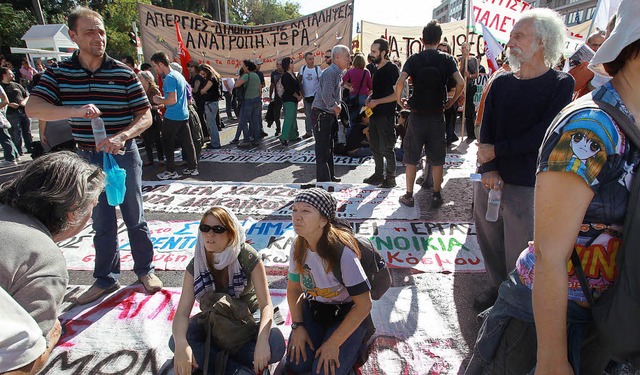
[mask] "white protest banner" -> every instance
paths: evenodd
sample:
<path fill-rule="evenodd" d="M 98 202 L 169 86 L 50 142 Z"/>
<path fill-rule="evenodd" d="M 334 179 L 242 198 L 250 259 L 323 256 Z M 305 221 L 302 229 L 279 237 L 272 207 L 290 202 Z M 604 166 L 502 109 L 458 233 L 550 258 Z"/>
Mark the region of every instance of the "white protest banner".
<path fill-rule="evenodd" d="M 111 294 L 107 298 L 82 306 L 76 306 L 65 312 L 59 317 L 63 330 L 59 342 L 53 349 L 48 361 L 40 374 L 47 375 L 108 374 L 153 374 L 164 375 L 173 374 L 173 354 L 168 345 L 172 332 L 171 326 L 174 319 L 181 294 L 180 288 L 168 287 L 152 295 L 146 294 L 142 285 L 123 288 Z M 361 374 L 449 374 L 460 367 L 469 350 L 462 335 L 458 316 L 446 307 L 454 305 L 453 293 L 441 293 L 437 298 L 414 286 L 402 287 L 391 287 L 380 300 L 374 301 L 371 314 L 376 330 L 368 349 L 369 358 L 360 370 Z M 286 298 L 286 290 L 269 289 L 271 300 L 284 324 L 276 326 L 286 339 L 290 336 L 292 320 Z M 448 278 L 434 287 L 454 291 L 453 278 Z M 73 286 L 68 296 L 80 294 L 86 287 Z M 193 316 L 201 310 L 197 302 L 192 311 Z"/>
<path fill-rule="evenodd" d="M 375 39 L 382 38 L 389 41 L 390 49 L 390 57 L 404 62 L 410 56 L 421 51 L 423 47 L 421 40 L 424 25 L 420 26 L 392 26 L 362 21 L 362 51 L 368 52 L 372 43 Z M 457 55 L 460 45 L 466 42 L 465 20 L 441 24 L 443 32 L 442 40 L 450 44 L 452 48 L 453 55 Z M 481 36 L 471 33 L 469 37 L 472 55 L 480 56 L 484 55 L 484 43 Z"/>
<path fill-rule="evenodd" d="M 496 39 L 503 43 L 507 43 L 509 39 L 509 35 L 516 21 L 521 13 L 532 8 L 527 2 L 520 0 L 475 0 L 473 3 L 473 18 L 474 22 L 484 24 L 491 32 Z"/>
<path fill-rule="evenodd" d="M 222 23 L 191 13 L 139 3 L 138 8 L 143 49 L 147 59 L 154 53 L 158 51 L 166 52 L 171 59 L 179 56 L 178 43 L 175 27 L 177 23 L 192 60 L 212 65 L 223 76 L 233 76 L 242 64 L 243 59 L 262 59 L 265 64 L 262 70 L 266 76 L 275 68 L 275 60 L 279 57 L 293 57 L 295 61 L 302 60 L 306 52 L 313 52 L 319 63 L 325 51 L 338 44 L 351 45 L 353 10 L 353 1 L 349 0 L 297 19 L 273 24 L 253 26 L 245 26 Z"/>
<path fill-rule="evenodd" d="M 238 215 L 272 216 L 289 218 L 291 214 L 290 207 L 295 196 L 300 192 L 302 184 L 260 184 L 225 182 L 192 182 L 188 183 L 145 181 L 142 189 L 145 209 L 158 212 L 177 212 L 202 213 L 208 207 L 215 205 L 224 205 Z M 406 207 L 397 201 L 404 192 L 400 189 L 379 189 L 372 185 L 356 184 L 317 183 L 311 186 L 318 186 L 332 193 L 338 202 L 337 217 L 353 220 L 361 220 L 373 218 L 412 220 L 419 218 L 417 207 Z"/>
<path fill-rule="evenodd" d="M 231 149 L 219 149 L 217 150 L 203 150 L 200 157 L 199 162 L 241 163 L 272 163 L 315 164 L 316 159 L 314 150 L 253 150 Z M 361 165 L 373 165 L 374 162 L 371 156 L 363 157 L 355 157 L 334 155 L 334 165 L 354 166 Z M 460 168 L 464 166 L 472 165 L 472 161 L 459 154 L 450 153 L 446 155 L 444 169 L 455 168 Z M 476 81 L 480 91 L 489 76 L 482 78 L 483 74 Z M 182 160 L 180 153 L 178 151 L 175 155 L 175 160 Z"/>
<path fill-rule="evenodd" d="M 484 267 L 473 224 L 469 223 L 436 223 L 417 221 L 401 221 L 367 220 L 362 222 L 350 223 L 354 232 L 370 238 L 389 266 L 396 268 L 410 268 L 425 272 L 482 272 Z M 154 264 L 157 270 L 184 270 L 193 257 L 196 244 L 199 221 L 148 221 L 154 248 Z M 268 273 L 277 273 L 277 268 L 282 269 L 288 267 L 291 246 L 296 236 L 290 220 L 256 220 L 249 218 L 241 222 L 247 237 L 247 242 L 260 252 Z M 93 246 L 93 231 L 89 223 L 79 234 L 59 244 L 64 254 L 68 269 L 77 270 L 94 270 L 95 252 Z M 122 270 L 132 270 L 134 265 L 124 223 L 119 221 L 119 246 Z"/>

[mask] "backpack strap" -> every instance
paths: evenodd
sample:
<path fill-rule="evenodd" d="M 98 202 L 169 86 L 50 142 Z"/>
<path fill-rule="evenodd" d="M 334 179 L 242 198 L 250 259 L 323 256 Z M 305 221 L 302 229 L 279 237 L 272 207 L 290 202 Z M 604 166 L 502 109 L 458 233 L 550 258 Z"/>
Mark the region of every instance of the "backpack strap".
<path fill-rule="evenodd" d="M 238 255 L 238 260 L 240 264 L 243 273 L 244 273 L 246 277 L 250 278 L 252 273 L 248 272 L 249 266 L 248 264 L 250 259 L 251 253 L 247 247 L 248 246 L 244 243 L 241 245 L 241 249 Z"/>
<path fill-rule="evenodd" d="M 341 263 L 340 266 L 335 269 L 332 270 L 333 273 L 336 278 L 339 282 L 340 284 L 344 285 L 343 276 L 342 278 Z M 339 252 L 339 259 L 341 259 L 344 251 L 344 246 L 341 246 Z"/>

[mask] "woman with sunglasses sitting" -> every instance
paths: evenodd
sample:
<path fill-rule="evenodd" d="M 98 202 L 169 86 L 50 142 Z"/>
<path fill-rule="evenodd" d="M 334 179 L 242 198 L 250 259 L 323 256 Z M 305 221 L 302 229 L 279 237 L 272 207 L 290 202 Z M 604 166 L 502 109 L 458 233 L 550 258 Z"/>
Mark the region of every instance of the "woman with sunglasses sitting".
<path fill-rule="evenodd" d="M 255 374 L 267 368 L 268 364 L 277 362 L 283 357 L 285 348 L 283 334 L 273 326 L 273 305 L 269 293 L 265 269 L 260 256 L 251 246 L 245 243 L 245 232 L 236 216 L 227 208 L 215 206 L 205 212 L 200 222 L 197 242 L 193 260 L 188 265 L 184 276 L 182 292 L 172 327 L 173 335 L 170 345 L 175 354 L 174 361 L 174 368 L 177 375 L 190 375 L 195 368 L 203 368 L 207 335 L 207 327 L 195 318 L 189 319 L 195 301 L 201 299 L 206 292 L 212 291 L 224 293 L 247 304 L 254 315 L 259 311 L 260 321 L 257 337 L 228 358 L 225 374 Z M 216 355 L 219 351 L 212 345 L 209 356 L 209 373 L 213 375 Z"/>
<path fill-rule="evenodd" d="M 372 303 L 369 282 L 360 262 L 360 251 L 353 233 L 336 220 L 336 199 L 329 193 L 319 188 L 305 189 L 295 197 L 292 207 L 292 222 L 297 235 L 290 254 L 287 294 L 292 323 L 292 330 L 288 343 L 287 368 L 289 373 L 300 374 L 307 373 L 341 375 L 348 374 L 358 359 L 367 340 L 373 332 L 373 324 L 370 318 Z M 339 266 L 343 281 L 337 279 L 333 272 Z"/>

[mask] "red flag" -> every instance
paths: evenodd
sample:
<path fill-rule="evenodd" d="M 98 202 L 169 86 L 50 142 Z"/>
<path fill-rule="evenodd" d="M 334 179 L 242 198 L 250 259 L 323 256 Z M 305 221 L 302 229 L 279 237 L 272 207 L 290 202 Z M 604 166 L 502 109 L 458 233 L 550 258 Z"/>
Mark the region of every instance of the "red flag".
<path fill-rule="evenodd" d="M 177 37 L 179 49 L 180 64 L 181 64 L 183 70 L 182 73 L 189 82 L 189 78 L 190 80 L 189 73 L 188 64 L 191 60 L 191 57 L 184 43 L 177 23 L 175 23 Z"/>

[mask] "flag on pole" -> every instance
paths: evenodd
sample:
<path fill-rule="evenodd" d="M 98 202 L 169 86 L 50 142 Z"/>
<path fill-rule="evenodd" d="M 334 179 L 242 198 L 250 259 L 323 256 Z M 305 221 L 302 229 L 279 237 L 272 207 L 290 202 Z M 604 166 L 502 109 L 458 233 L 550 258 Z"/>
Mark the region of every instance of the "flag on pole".
<path fill-rule="evenodd" d="M 189 74 L 188 64 L 191 60 L 191 57 L 183 41 L 179 28 L 178 23 L 175 23 L 177 37 L 179 50 L 180 63 L 182 67 L 183 71 L 182 72 L 187 81 L 190 79 Z"/>
<path fill-rule="evenodd" d="M 503 47 L 494 37 L 489 30 L 482 22 L 479 22 L 482 28 L 482 33 L 485 44 L 485 52 L 487 60 L 487 63 L 492 74 L 495 71 L 499 68 L 497 64 L 496 58 L 503 52 Z"/>

